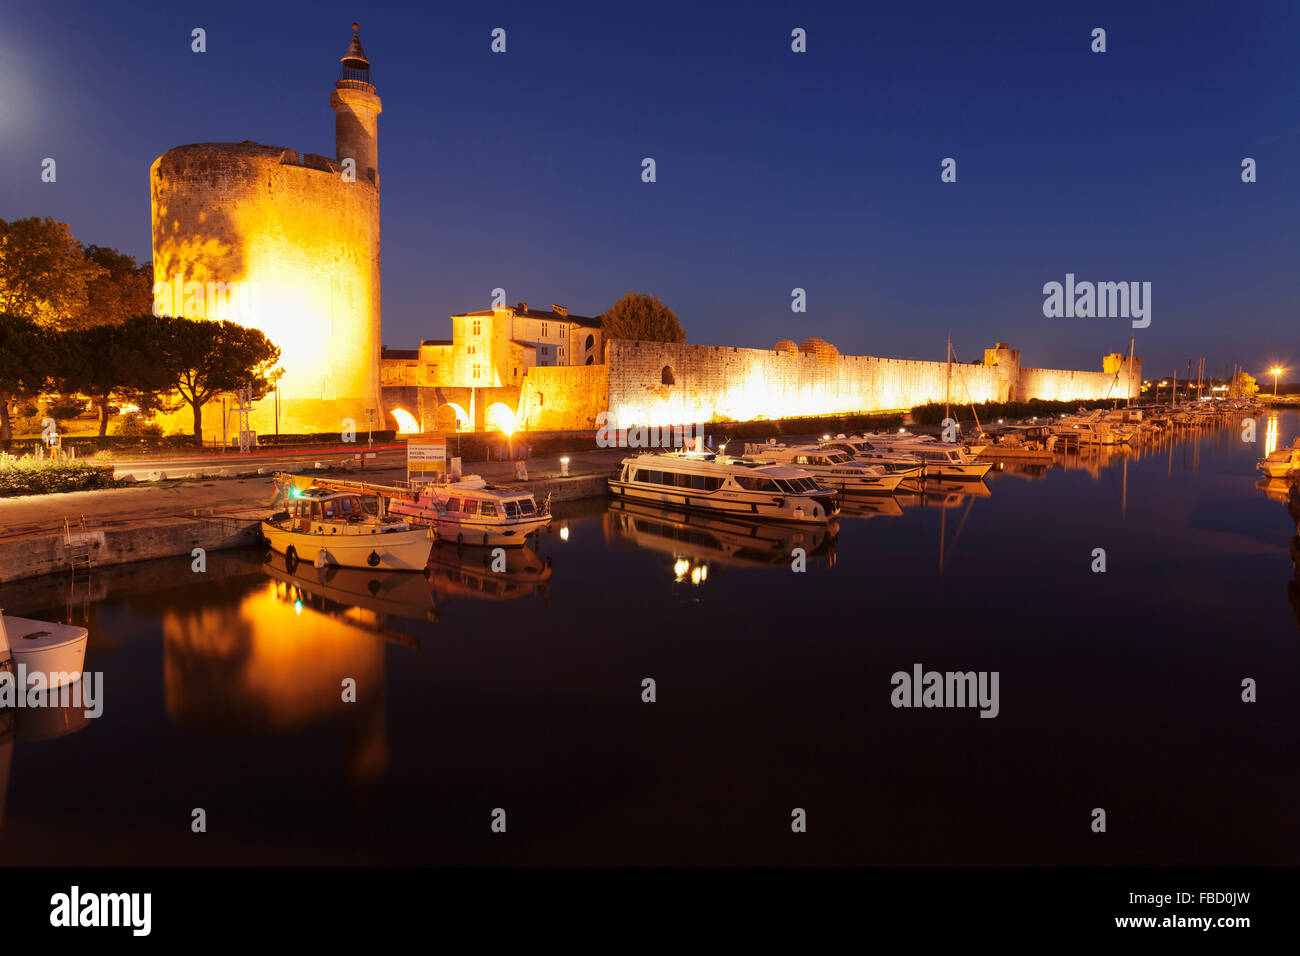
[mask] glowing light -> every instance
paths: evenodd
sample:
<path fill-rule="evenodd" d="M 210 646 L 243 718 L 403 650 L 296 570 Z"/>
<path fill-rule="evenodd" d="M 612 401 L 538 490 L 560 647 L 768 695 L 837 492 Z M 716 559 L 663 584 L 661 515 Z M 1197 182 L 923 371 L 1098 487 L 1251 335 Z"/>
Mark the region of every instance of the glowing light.
<path fill-rule="evenodd" d="M 294 606 L 295 614 L 301 615 L 303 608 L 303 604 L 301 600 L 294 600 Z"/>
<path fill-rule="evenodd" d="M 490 405 L 486 410 L 485 421 L 489 429 L 498 429 L 508 436 L 513 434 L 518 426 L 515 413 L 506 405 L 498 402 Z"/>
<path fill-rule="evenodd" d="M 690 562 L 684 558 L 678 558 L 675 563 L 673 568 L 676 580 L 680 582 L 685 576 L 690 569 Z"/>
<path fill-rule="evenodd" d="M 404 434 L 419 433 L 420 429 L 419 425 L 413 416 L 403 409 L 395 408 L 392 413 L 398 424 L 398 434 Z"/>
<path fill-rule="evenodd" d="M 693 568 L 691 574 L 691 580 L 694 585 L 699 585 L 704 578 L 704 575 L 702 567 L 698 567 Z"/>
<path fill-rule="evenodd" d="M 569 541 L 569 529 L 567 525 L 561 527 L 560 532 L 560 537 L 562 541 Z"/>

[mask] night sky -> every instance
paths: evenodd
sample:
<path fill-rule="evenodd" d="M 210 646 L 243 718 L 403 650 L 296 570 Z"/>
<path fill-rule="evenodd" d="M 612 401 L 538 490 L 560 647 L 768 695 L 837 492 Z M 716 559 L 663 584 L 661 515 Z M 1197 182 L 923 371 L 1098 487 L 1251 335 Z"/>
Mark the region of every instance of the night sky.
<path fill-rule="evenodd" d="M 1103 351 L 1126 351 L 1133 333 L 1149 378 L 1184 372 L 1188 357 L 1205 355 L 1211 373 L 1237 361 L 1258 375 L 1273 361 L 1300 366 L 1296 307 L 1300 285 L 1300 5 L 1290 2 L 1195 4 L 1074 3 L 974 4 L 623 4 L 319 3 L 8 4 L 0 33 L 5 93 L 0 105 L 0 218 L 49 215 L 69 223 L 78 239 L 150 258 L 149 164 L 169 147 L 196 142 L 249 140 L 334 156 L 330 92 L 355 19 L 385 108 L 380 120 L 384 341 L 399 348 L 450 335 L 449 313 L 487 307 L 493 287 L 505 287 L 508 299 L 595 315 L 628 289 L 655 293 L 678 312 L 691 342 L 770 348 L 779 339 L 822 335 L 846 353 L 941 359 L 949 329 L 960 360 L 976 358 L 997 340 L 1011 342 L 1029 366 L 1099 368 Z M 1134 332 L 1126 319 L 1045 319 L 1042 286 L 1070 272 L 1080 280 L 1152 282 L 1152 325 Z M 58 160 L 58 183 L 40 182 L 42 158 Z M 493 27 L 507 29 L 506 54 L 489 52 Z M 808 53 L 790 52 L 792 28 L 807 30 Z M 957 159 L 957 183 L 940 182 L 942 158 Z M 807 289 L 808 312 L 791 313 L 792 288 Z M 1258 161 L 1258 183 L 1241 182 L 1242 158 Z M 190 52 L 192 28 L 207 30 L 207 53 Z M 1092 28 L 1107 30 L 1107 53 L 1090 52 Z M 641 182 L 642 158 L 657 160 L 657 183 Z"/>

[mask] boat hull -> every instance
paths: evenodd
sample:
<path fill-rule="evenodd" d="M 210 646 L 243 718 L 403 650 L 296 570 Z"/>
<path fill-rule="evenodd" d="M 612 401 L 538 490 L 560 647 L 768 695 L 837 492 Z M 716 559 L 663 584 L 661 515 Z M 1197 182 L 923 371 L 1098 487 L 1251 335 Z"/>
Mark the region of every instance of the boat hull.
<path fill-rule="evenodd" d="M 6 637 L 14 665 L 23 667 L 28 678 L 35 673 L 44 674 L 47 689 L 54 689 L 81 680 L 89 632 L 84 628 L 5 615 L 2 620 L 3 634 L 0 638 L 0 651 Z"/>
<path fill-rule="evenodd" d="M 323 535 L 284 530 L 265 520 L 262 524 L 263 536 L 274 551 L 289 556 L 290 548 L 298 560 L 345 567 L 396 570 L 423 570 L 428 562 L 431 545 L 428 529 L 369 534 Z"/>
<path fill-rule="evenodd" d="M 608 483 L 610 494 L 617 499 L 700 512 L 802 524 L 824 524 L 839 514 L 839 502 L 833 499 L 833 494 L 814 496 L 750 494 L 743 497 L 725 491 L 707 495 L 660 486 L 611 479 Z M 814 503 L 821 506 L 822 514 L 817 515 L 812 507 Z"/>
<path fill-rule="evenodd" d="M 389 510 L 390 514 L 432 527 L 438 539 L 487 546 L 523 547 L 527 539 L 549 526 L 552 520 L 550 515 L 541 515 L 532 518 L 495 522 L 477 522 L 454 519 L 405 502 L 394 501 Z"/>

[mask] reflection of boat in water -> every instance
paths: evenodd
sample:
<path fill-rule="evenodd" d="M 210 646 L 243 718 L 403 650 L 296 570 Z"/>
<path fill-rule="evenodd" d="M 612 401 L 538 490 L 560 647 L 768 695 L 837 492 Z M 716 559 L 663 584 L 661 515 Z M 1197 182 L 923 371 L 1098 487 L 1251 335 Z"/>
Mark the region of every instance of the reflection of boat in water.
<path fill-rule="evenodd" d="M 48 741 L 74 733 L 82 729 L 91 721 L 84 701 L 61 700 L 59 693 L 45 692 L 39 707 L 7 708 L 0 711 L 0 826 L 4 824 L 12 758 L 16 742 L 29 741 Z"/>
<path fill-rule="evenodd" d="M 636 547 L 672 555 L 676 559 L 687 557 L 700 561 L 715 561 L 721 564 L 752 567 L 767 566 L 789 566 L 793 549 L 801 546 L 811 558 L 832 551 L 839 524 L 792 526 L 657 508 L 644 503 L 610 500 L 605 519 L 606 536 Z"/>
<path fill-rule="evenodd" d="M 496 549 L 477 546 L 460 546 L 453 542 L 437 541 L 431 550 L 428 569 L 429 585 L 439 597 L 467 596 L 495 600 L 508 600 L 522 597 L 536 591 L 547 597 L 552 572 L 551 559 L 541 557 L 529 546 Z"/>
<path fill-rule="evenodd" d="M 285 598 L 291 601 L 302 601 L 324 613 L 343 612 L 356 608 L 375 614 L 381 630 L 383 618 L 391 616 L 422 620 L 436 620 L 437 610 L 427 582 L 421 576 L 407 573 L 329 566 L 318 568 L 300 563 L 292 565 L 293 571 L 286 570 L 283 557 L 270 555 L 263 567 L 267 574 L 288 586 Z"/>
<path fill-rule="evenodd" d="M 895 496 L 846 496 L 843 500 L 841 511 L 841 517 L 859 517 L 866 518 L 878 516 L 896 517 L 903 514 L 902 506 Z"/>
<path fill-rule="evenodd" d="M 947 482 L 928 480 L 922 491 L 910 496 L 900 497 L 899 501 L 905 507 L 948 508 L 965 504 L 969 499 L 991 497 L 992 491 L 983 480 Z"/>

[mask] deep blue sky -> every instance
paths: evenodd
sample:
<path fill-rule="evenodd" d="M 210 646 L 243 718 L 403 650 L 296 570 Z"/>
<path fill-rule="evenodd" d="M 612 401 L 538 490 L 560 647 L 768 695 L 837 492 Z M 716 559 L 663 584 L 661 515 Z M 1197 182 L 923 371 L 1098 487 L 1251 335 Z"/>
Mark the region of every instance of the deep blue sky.
<path fill-rule="evenodd" d="M 1184 370 L 1188 356 L 1207 355 L 1211 371 L 1238 360 L 1256 373 L 1275 358 L 1300 367 L 1300 5 L 1293 2 L 934 4 L 670 4 L 274 3 L 9 4 L 0 35 L 6 89 L 0 107 L 0 218 L 47 214 L 70 223 L 77 238 L 150 258 L 148 165 L 169 147 L 193 142 L 254 140 L 333 156 L 333 117 L 327 100 L 355 18 L 385 107 L 381 120 L 384 342 L 395 347 L 449 334 L 449 313 L 487 306 L 492 287 L 503 286 L 510 300 L 595 315 L 627 289 L 656 293 L 679 313 L 691 342 L 769 347 L 778 339 L 823 335 L 846 353 L 941 358 L 949 328 L 961 360 L 1002 339 L 1022 349 L 1026 365 L 1098 368 L 1102 351 L 1128 350 L 1129 323 L 1121 319 L 1044 319 L 1042 285 L 1073 271 L 1080 279 L 1152 281 L 1153 324 L 1135 333 L 1148 377 Z M 39 182 L 41 159 L 58 159 L 58 184 Z M 207 29 L 208 53 L 190 53 L 190 29 Z M 491 29 L 507 29 L 508 53 L 489 52 Z M 958 183 L 940 183 L 940 160 L 957 159 Z M 808 53 L 791 53 L 790 30 L 808 30 Z M 1108 53 L 1090 53 L 1090 31 L 1106 28 Z M 1240 161 L 1256 158 L 1260 181 L 1242 184 Z M 790 290 L 807 289 L 808 313 L 791 313 Z M 659 182 L 640 182 L 640 161 L 655 157 Z"/>

